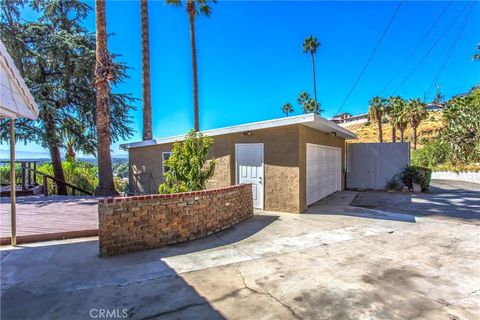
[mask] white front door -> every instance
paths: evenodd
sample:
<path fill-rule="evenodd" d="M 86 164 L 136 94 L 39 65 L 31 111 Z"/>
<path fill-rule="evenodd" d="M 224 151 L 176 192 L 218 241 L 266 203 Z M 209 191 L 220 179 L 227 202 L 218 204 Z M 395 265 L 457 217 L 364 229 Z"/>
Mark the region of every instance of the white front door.
<path fill-rule="evenodd" d="M 249 144 L 236 144 L 236 180 L 238 184 L 245 183 L 252 183 L 253 203 L 254 208 L 263 209 L 264 207 L 264 189 L 263 185 L 264 181 L 264 160 L 263 143 L 251 143 Z"/>
<path fill-rule="evenodd" d="M 307 205 L 314 203 L 323 198 L 335 192 L 341 190 L 341 149 L 339 148 L 307 143 L 306 152 L 307 197 Z"/>

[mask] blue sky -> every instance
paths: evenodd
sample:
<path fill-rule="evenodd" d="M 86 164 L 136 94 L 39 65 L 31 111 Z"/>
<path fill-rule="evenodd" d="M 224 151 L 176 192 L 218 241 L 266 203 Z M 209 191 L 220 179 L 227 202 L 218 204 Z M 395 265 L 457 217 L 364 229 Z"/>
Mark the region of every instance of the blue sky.
<path fill-rule="evenodd" d="M 295 115 L 302 111 L 295 101 L 301 91 L 313 92 L 310 56 L 301 52 L 303 39 L 311 33 L 322 43 L 316 56 L 317 94 L 324 110 L 323 116 L 330 117 L 336 113 L 379 39 L 398 4 L 393 1 L 376 2 L 316 1 L 295 2 L 281 1 L 220 1 L 213 5 L 211 18 L 199 17 L 196 21 L 199 85 L 200 125 L 202 130 L 281 117 L 280 107 L 286 102 L 294 103 Z M 429 50 L 432 50 L 416 71 L 396 93 L 406 98 L 422 98 L 430 86 L 457 36 L 469 8 L 454 22 L 455 17 L 471 2 L 453 1 L 442 18 L 413 56 L 405 63 L 406 59 L 449 2 L 421 2 L 405 1 L 399 11 L 366 71 L 348 100 L 340 111 L 354 114 L 366 112 L 369 98 L 379 94 L 386 84 L 404 63 L 398 76 L 383 95 L 391 95 L 407 75 Z M 151 1 L 149 5 L 153 123 L 154 138 L 184 133 L 193 127 L 190 44 L 188 18 L 184 8 L 166 6 L 163 1 Z M 121 60 L 131 67 L 129 80 L 113 89 L 141 98 L 141 58 L 139 1 L 108 1 L 107 6 L 107 30 L 115 35 L 110 38 L 108 45 L 111 51 L 122 55 Z M 480 42 L 480 5 L 476 5 L 438 81 L 442 91 L 447 97 L 464 92 L 480 82 L 480 62 L 473 62 L 471 57 L 476 51 L 476 44 Z M 141 101 L 137 109 L 133 113 L 135 134 L 129 141 L 141 140 Z M 38 146 L 18 144 L 17 150 L 43 152 Z M 84 23 L 94 32 L 94 12 Z M 111 147 L 114 154 L 121 154 L 117 143 Z M 435 49 L 430 49 L 436 41 Z"/>

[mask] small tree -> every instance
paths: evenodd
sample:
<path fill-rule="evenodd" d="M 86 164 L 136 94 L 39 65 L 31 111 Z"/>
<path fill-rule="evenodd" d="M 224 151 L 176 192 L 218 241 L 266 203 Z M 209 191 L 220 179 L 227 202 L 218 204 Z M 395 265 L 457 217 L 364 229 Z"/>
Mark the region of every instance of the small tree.
<path fill-rule="evenodd" d="M 164 183 L 159 186 L 159 193 L 170 193 L 194 191 L 205 189 L 207 181 L 213 176 L 215 168 L 215 159 L 208 160 L 207 156 L 212 147 L 214 142 L 212 138 L 191 130 L 183 142 L 175 142 L 173 146 L 173 154 L 166 160 L 166 164 L 168 171 L 164 174 L 166 179 Z"/>

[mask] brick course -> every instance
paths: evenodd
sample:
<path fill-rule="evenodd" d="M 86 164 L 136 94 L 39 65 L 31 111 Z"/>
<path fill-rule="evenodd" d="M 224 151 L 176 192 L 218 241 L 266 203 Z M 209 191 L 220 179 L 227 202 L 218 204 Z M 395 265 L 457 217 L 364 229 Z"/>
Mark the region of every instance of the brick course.
<path fill-rule="evenodd" d="M 222 188 L 183 193 L 108 198 L 99 200 L 98 210 L 99 214 L 99 243 L 101 256 L 109 256 L 159 247 L 204 237 L 213 233 L 224 230 L 254 215 L 252 193 L 250 183 Z"/>

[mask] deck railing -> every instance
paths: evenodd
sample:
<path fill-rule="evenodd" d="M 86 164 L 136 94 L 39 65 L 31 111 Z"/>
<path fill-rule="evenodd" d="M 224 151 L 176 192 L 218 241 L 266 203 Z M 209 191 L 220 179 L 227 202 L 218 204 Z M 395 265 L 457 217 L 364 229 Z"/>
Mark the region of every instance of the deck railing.
<path fill-rule="evenodd" d="M 37 170 L 37 161 L 25 161 L 21 160 L 19 161 L 15 161 L 16 164 L 19 163 L 21 164 L 21 173 L 20 177 L 21 189 L 24 191 L 28 189 L 37 186 L 37 175 L 41 175 L 42 179 L 43 194 L 47 196 L 49 195 L 48 186 L 48 179 L 49 179 L 57 184 L 61 184 L 67 187 L 71 188 L 72 195 L 76 195 L 77 192 L 82 193 L 86 195 L 94 195 L 88 191 L 67 182 L 50 175 Z M 0 161 L 0 163 L 11 163 L 8 161 Z"/>

